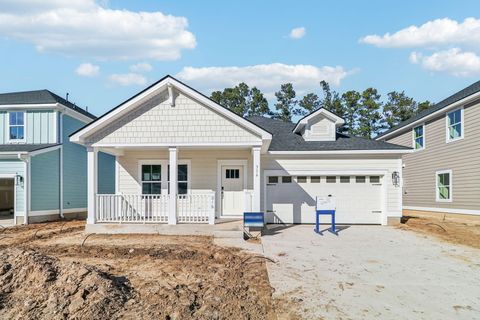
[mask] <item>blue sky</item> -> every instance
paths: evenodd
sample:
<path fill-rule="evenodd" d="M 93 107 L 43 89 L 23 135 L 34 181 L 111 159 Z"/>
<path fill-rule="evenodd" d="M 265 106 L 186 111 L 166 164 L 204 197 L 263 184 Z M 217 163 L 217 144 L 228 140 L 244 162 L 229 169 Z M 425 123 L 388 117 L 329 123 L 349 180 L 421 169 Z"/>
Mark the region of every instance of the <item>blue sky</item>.
<path fill-rule="evenodd" d="M 480 79 L 480 19 L 480 1 L 474 1 L 240 1 L 161 1 L 25 0 L 0 0 L 0 92 L 49 89 L 63 96 L 69 91 L 72 100 L 98 116 L 167 74 L 173 75 L 205 93 L 244 81 L 260 88 L 271 98 L 282 82 L 292 82 L 300 95 L 312 91 L 319 93 L 318 82 L 323 79 L 329 80 L 337 91 L 375 87 L 384 95 L 393 90 L 401 90 L 418 100 L 438 101 Z"/>

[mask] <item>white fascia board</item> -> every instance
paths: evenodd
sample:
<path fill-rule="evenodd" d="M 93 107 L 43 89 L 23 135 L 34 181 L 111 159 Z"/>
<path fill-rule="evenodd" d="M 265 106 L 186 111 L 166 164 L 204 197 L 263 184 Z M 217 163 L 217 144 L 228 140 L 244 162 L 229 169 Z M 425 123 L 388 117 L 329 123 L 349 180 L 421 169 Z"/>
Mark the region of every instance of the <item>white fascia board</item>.
<path fill-rule="evenodd" d="M 110 144 L 96 143 L 91 145 L 92 147 L 101 148 L 163 148 L 167 148 L 172 147 L 173 144 L 175 147 L 194 148 L 228 148 L 233 149 L 240 148 L 244 148 L 261 147 L 261 145 L 253 143 L 254 144 L 238 143 L 174 143 L 176 144 L 168 143 L 161 143 L 139 144 Z"/>
<path fill-rule="evenodd" d="M 59 149 L 63 146 L 61 145 L 56 145 L 54 146 L 53 146 L 36 150 L 29 152 L 30 157 L 31 156 L 34 156 L 49 152 Z"/>
<path fill-rule="evenodd" d="M 314 151 L 268 151 L 268 155 L 296 155 L 300 156 L 305 155 L 320 155 L 337 154 L 341 155 L 356 154 L 404 154 L 411 153 L 415 150 L 406 149 L 408 150 L 401 149 L 403 150 L 336 150 Z"/>
<path fill-rule="evenodd" d="M 320 108 L 320 109 L 314 111 L 300 120 L 295 127 L 293 131 L 293 132 L 297 132 L 307 124 L 309 120 L 316 116 L 320 114 L 322 114 L 335 122 L 336 127 L 343 125 L 346 121 L 344 119 L 339 117 L 328 110 L 324 108 Z"/>
<path fill-rule="evenodd" d="M 480 98 L 480 91 L 474 94 L 458 101 L 446 106 L 435 112 L 425 116 L 403 127 L 397 129 L 387 134 L 373 139 L 376 140 L 383 140 L 392 135 L 401 133 L 419 125 L 420 124 L 440 115 L 444 114 L 452 109 L 462 106 L 476 99 Z"/>
<path fill-rule="evenodd" d="M 117 119 L 133 105 L 139 102 L 154 93 L 166 89 L 169 84 L 219 113 L 231 120 L 261 136 L 262 140 L 266 140 L 268 144 L 272 137 L 270 133 L 262 129 L 256 125 L 239 116 L 228 110 L 183 84 L 170 77 L 168 77 L 141 94 L 120 106 L 109 114 L 106 115 L 95 122 L 92 125 L 88 126 L 71 136 L 70 139 L 73 142 L 81 143 L 86 135 L 94 133 L 96 130 Z"/>
<path fill-rule="evenodd" d="M 455 214 L 476 215 L 480 215 L 480 210 L 476 210 L 455 208 L 451 208 L 431 207 L 427 207 L 407 206 L 403 206 L 404 211 L 405 210 L 410 210 L 432 212 L 446 213 Z"/>

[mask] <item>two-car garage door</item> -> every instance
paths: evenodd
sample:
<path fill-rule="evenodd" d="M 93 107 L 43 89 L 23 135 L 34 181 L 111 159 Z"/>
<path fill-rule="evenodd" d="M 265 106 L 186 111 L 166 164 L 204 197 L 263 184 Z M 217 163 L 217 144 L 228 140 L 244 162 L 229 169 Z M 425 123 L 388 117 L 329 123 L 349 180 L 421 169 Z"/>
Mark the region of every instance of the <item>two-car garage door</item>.
<path fill-rule="evenodd" d="M 334 196 L 336 200 L 336 222 L 348 224 L 380 224 L 382 220 L 382 176 L 355 175 L 331 175 L 327 176 L 313 175 L 292 176 L 288 175 L 271 175 L 266 177 L 266 188 L 267 222 L 272 223 L 315 223 L 315 205 L 316 197 Z M 329 218 L 325 218 L 324 222 L 329 222 Z"/>

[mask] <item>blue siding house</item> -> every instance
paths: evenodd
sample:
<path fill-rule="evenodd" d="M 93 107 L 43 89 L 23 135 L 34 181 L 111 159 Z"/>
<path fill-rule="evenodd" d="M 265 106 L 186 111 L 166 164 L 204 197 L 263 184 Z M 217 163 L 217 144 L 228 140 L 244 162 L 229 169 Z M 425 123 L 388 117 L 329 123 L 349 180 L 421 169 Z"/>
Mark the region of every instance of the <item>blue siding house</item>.
<path fill-rule="evenodd" d="M 69 135 L 94 120 L 95 116 L 70 102 L 47 90 L 9 93 L 0 94 L 0 225 L 7 220 L 14 224 L 31 223 L 66 218 L 85 217 L 87 205 L 87 155 L 85 147 L 69 142 Z M 99 166 L 101 173 L 98 180 L 98 192 L 115 193 L 115 157 L 104 153 L 99 153 Z"/>

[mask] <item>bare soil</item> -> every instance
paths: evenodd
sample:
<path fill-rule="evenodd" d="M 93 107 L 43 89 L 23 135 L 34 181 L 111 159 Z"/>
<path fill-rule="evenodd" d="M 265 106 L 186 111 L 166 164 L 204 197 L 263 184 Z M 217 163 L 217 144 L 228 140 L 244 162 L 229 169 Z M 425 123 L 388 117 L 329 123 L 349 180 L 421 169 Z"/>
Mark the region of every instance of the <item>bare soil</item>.
<path fill-rule="evenodd" d="M 227 248 L 214 245 L 211 237 L 182 237 L 151 235 L 91 235 L 85 240 L 83 221 L 51 223 L 0 229 L 0 318 L 5 319 L 155 319 L 276 319 L 272 298 L 272 289 L 269 283 L 264 259 L 233 248 Z"/>
<path fill-rule="evenodd" d="M 433 236 L 447 242 L 465 245 L 476 248 L 480 248 L 480 221 L 466 220 L 456 219 L 455 221 L 445 220 L 440 216 L 436 217 L 417 215 L 402 216 L 402 222 L 399 226 L 399 228 L 418 232 L 424 234 Z"/>

